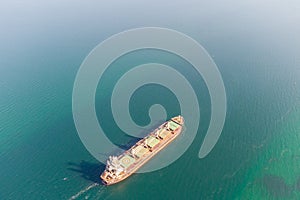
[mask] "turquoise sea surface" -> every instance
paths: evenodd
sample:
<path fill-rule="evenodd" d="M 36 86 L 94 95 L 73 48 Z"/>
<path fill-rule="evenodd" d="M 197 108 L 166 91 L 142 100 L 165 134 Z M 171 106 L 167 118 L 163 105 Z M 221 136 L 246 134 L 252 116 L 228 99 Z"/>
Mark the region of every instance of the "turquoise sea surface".
<path fill-rule="evenodd" d="M 241 2 L 179 1 L 153 2 L 127 1 L 75 2 L 60 1 L 42 2 L 30 1 L 13 1 L 0 3 L 0 195 L 0 199 L 225 199 L 249 200 L 256 199 L 300 199 L 300 25 L 300 4 L 296 1 L 247 1 Z M 155 26 L 169 28 L 185 33 L 203 45 L 217 65 L 224 81 L 227 97 L 227 116 L 222 134 L 217 144 L 207 157 L 199 160 L 198 153 L 208 128 L 211 113 L 209 93 L 204 81 L 188 62 L 173 54 L 159 50 L 147 49 L 132 52 L 121 57 L 112 63 L 99 82 L 96 95 L 96 109 L 98 118 L 102 127 L 111 141 L 121 147 L 127 146 L 130 139 L 116 124 L 111 113 L 110 100 L 114 85 L 123 74 L 135 66 L 151 62 L 166 64 L 177 70 L 189 80 L 198 98 L 201 111 L 201 119 L 196 138 L 186 152 L 175 162 L 163 169 L 149 173 L 135 174 L 119 184 L 107 187 L 101 184 L 99 176 L 105 167 L 89 153 L 80 140 L 73 120 L 72 109 L 72 90 L 77 71 L 84 59 L 92 49 L 102 41 L 112 35 L 125 30 L 144 26 Z M 158 103 L 164 106 L 169 117 L 179 114 L 180 106 L 174 94 L 167 88 L 154 84 L 149 84 L 138 89 L 131 98 L 129 109 L 133 119 L 138 124 L 142 126 L 149 124 L 148 110 L 149 106 Z"/>

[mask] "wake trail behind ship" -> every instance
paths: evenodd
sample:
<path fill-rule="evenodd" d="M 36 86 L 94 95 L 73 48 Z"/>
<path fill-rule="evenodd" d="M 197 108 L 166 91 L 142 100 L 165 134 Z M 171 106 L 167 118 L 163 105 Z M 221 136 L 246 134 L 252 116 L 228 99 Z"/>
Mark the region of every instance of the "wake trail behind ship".
<path fill-rule="evenodd" d="M 76 194 L 74 195 L 70 198 L 69 199 L 69 200 L 73 200 L 78 198 L 78 197 L 82 195 L 93 188 L 100 185 L 98 184 L 100 183 L 94 183 L 81 190 Z M 105 186 L 101 186 L 103 187 L 99 187 L 99 191 L 101 191 L 105 189 Z"/>

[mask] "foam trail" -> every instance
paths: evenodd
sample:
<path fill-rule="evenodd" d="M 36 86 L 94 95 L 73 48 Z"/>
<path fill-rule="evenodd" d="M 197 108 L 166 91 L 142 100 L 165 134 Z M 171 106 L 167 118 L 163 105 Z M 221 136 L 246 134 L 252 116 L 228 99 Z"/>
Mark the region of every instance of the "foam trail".
<path fill-rule="evenodd" d="M 90 185 L 84 189 L 80 191 L 76 194 L 74 195 L 70 198 L 69 199 L 69 200 L 73 200 L 76 199 L 81 195 L 91 189 L 99 185 L 98 183 L 94 183 Z"/>

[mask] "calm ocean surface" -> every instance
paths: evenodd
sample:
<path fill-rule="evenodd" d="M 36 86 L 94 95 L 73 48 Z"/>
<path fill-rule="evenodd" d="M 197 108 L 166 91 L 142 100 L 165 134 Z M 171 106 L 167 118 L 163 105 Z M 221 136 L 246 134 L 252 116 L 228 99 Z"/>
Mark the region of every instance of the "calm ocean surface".
<path fill-rule="evenodd" d="M 230 1 L 223 5 L 203 1 L 186 3 L 169 1 L 165 3 L 154 2 L 142 4 L 137 1 L 86 4 L 76 1 L 71 4 L 64 2 L 41 3 L 32 1 L 24 2 L 13 1 L 0 6 L 0 43 L 0 199 L 235 199 L 239 200 L 260 199 L 300 199 L 300 24 L 299 3 L 295 1 L 284 3 L 274 2 L 264 3 L 252 1 L 241 3 Z M 98 86 L 96 97 L 96 109 L 103 128 L 113 142 L 121 147 L 128 144 L 129 138 L 117 126 L 112 117 L 110 106 L 110 97 L 114 84 L 126 71 L 137 65 L 152 62 L 167 64 L 178 70 L 189 80 L 195 91 L 200 103 L 201 115 L 200 127 L 196 137 L 189 149 L 175 162 L 163 169 L 151 173 L 135 174 L 122 183 L 108 187 L 101 185 L 99 178 L 104 166 L 91 156 L 79 139 L 72 116 L 72 91 L 76 73 L 83 60 L 92 49 L 107 37 L 124 30 L 144 26 L 159 26 L 178 30 L 192 37 L 204 46 L 213 58 L 219 69 L 225 85 L 227 96 L 227 115 L 225 125 L 219 141 L 211 153 L 203 159 L 198 159 L 198 153 L 209 124 L 210 114 L 210 99 L 205 83 L 187 62 L 172 54 L 156 50 L 143 50 L 130 53 L 116 60 L 105 73 Z M 179 114 L 180 107 L 176 98 L 168 89 L 157 85 L 146 85 L 135 92 L 131 99 L 130 112 L 137 124 L 145 125 L 149 122 L 147 106 L 160 102 L 166 109 L 169 117 Z"/>

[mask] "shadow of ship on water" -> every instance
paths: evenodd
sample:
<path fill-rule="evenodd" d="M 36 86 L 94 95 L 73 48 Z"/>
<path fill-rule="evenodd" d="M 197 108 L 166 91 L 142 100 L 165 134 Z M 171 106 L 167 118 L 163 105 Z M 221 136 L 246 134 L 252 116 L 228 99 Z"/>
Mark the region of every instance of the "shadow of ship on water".
<path fill-rule="evenodd" d="M 67 163 L 68 167 L 67 169 L 74 172 L 78 173 L 82 176 L 81 177 L 85 179 L 101 185 L 103 185 L 100 175 L 105 169 L 106 165 L 105 165 L 101 163 L 94 163 L 83 160 L 82 159 L 79 163 L 73 162 L 69 162 Z M 120 148 L 126 150 L 130 148 L 132 146 L 138 141 L 141 139 L 132 137 L 124 144 L 117 144 Z M 117 151 L 115 152 L 111 152 L 110 154 L 104 155 L 102 155 L 108 158 L 109 155 L 119 155 L 123 152 L 119 152 Z"/>
<path fill-rule="evenodd" d="M 69 167 L 67 169 L 78 173 L 85 179 L 101 185 L 103 185 L 103 184 L 100 178 L 100 174 L 104 171 L 105 167 L 105 165 L 101 163 L 93 163 L 82 160 L 78 163 L 73 162 L 69 162 L 67 163 Z"/>
<path fill-rule="evenodd" d="M 100 178 L 100 174 L 105 170 L 106 165 L 105 165 L 101 163 L 94 163 L 82 160 L 78 163 L 72 162 L 67 162 L 68 167 L 67 169 L 75 172 L 80 174 L 82 178 L 93 182 L 98 184 L 103 185 L 103 184 Z M 124 150 L 128 150 L 129 149 L 141 139 L 146 135 L 147 135 L 156 128 L 164 122 L 157 122 L 151 129 L 150 131 L 148 130 L 141 131 L 141 138 L 133 137 L 129 137 L 127 141 L 125 143 L 121 144 L 115 144 L 119 147 Z M 119 155 L 123 152 L 119 152 L 115 151 L 117 152 L 112 152 L 109 154 L 103 156 L 107 156 L 111 155 Z"/>

